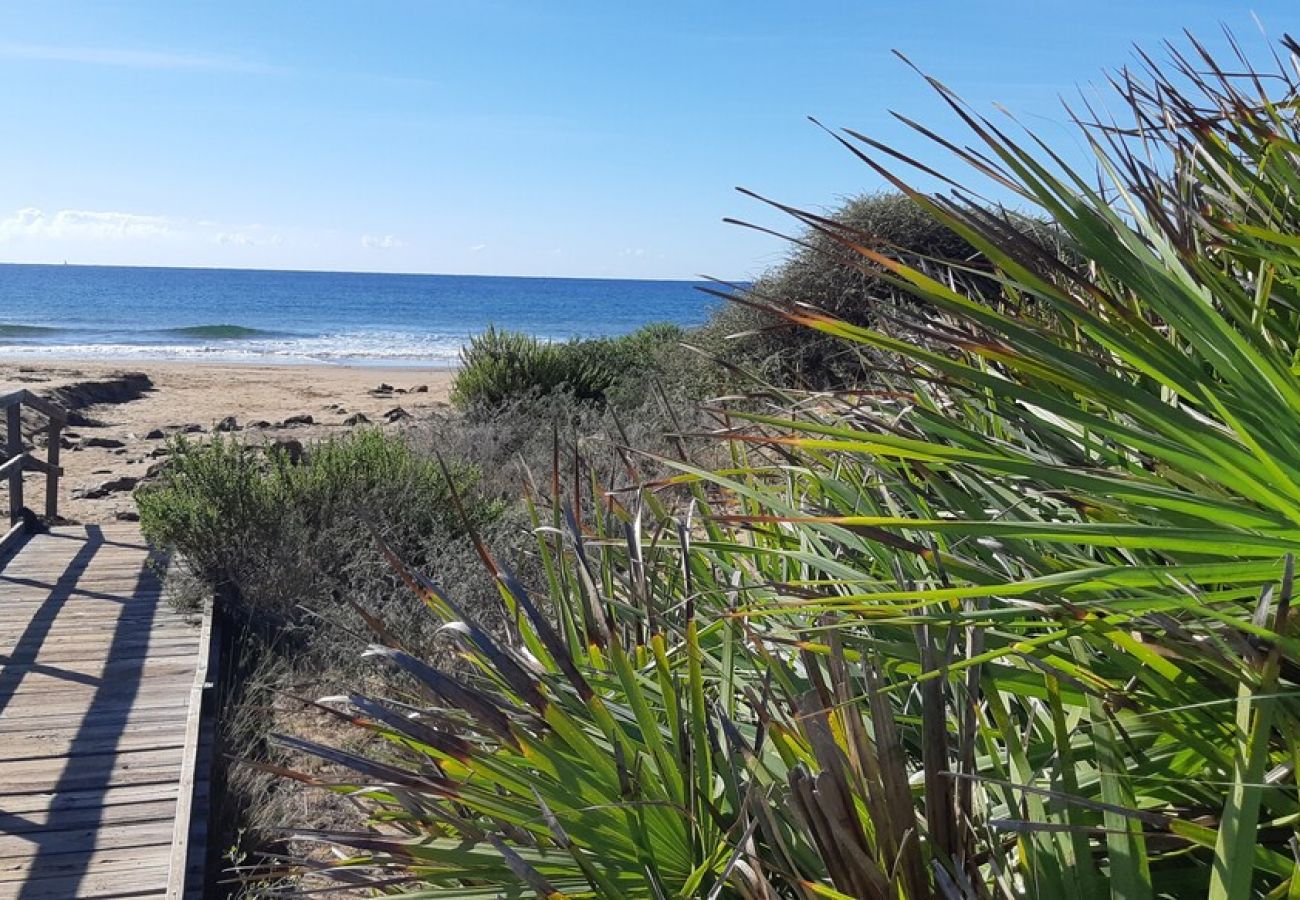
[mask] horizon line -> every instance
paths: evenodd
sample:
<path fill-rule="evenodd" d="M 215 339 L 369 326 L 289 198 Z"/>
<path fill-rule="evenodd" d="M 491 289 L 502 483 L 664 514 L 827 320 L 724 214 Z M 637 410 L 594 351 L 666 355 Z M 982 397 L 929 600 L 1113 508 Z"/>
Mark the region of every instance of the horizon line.
<path fill-rule="evenodd" d="M 622 281 L 697 283 L 749 283 L 754 277 L 735 279 L 723 279 L 715 276 L 697 275 L 693 277 L 645 277 L 578 275 L 531 275 L 413 271 L 350 270 L 300 268 L 282 268 L 259 266 L 240 267 L 195 265 L 119 264 L 96 263 L 0 261 L 0 266 L 20 267 L 152 269 L 190 271 L 264 272 L 295 274 L 378 275 L 422 277 L 494 278 L 515 278 L 549 280 Z"/>

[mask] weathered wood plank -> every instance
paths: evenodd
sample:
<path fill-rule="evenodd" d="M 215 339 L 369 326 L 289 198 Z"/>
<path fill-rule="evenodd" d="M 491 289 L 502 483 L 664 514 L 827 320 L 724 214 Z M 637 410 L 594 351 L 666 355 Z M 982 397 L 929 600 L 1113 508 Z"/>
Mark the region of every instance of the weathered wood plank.
<path fill-rule="evenodd" d="M 127 822 L 104 825 L 95 822 L 92 826 L 47 832 L 32 832 L 21 835 L 0 835 L 0 859 L 11 858 L 36 851 L 42 859 L 53 861 L 60 856 L 77 855 L 81 856 L 99 851 L 116 850 L 155 846 L 163 840 L 170 841 L 175 826 L 171 816 L 136 822 Z"/>
<path fill-rule="evenodd" d="M 146 729 L 184 721 L 188 708 L 184 703 L 177 702 L 166 705 L 156 706 L 138 706 L 122 710 L 117 718 L 109 720 L 100 719 L 84 726 L 79 724 L 74 727 L 97 727 L 112 728 L 128 731 L 134 729 Z M 0 717 L 0 737 L 7 741 L 11 735 L 19 735 L 32 732 L 57 732 L 68 728 L 67 716 L 56 712 L 36 712 L 30 715 L 7 717 Z"/>
<path fill-rule="evenodd" d="M 124 873 L 100 868 L 85 877 L 65 876 L 33 880 L 23 887 L 21 897 L 25 900 L 64 900 L 73 896 L 87 900 L 132 898 L 138 900 L 162 896 L 162 889 L 153 887 L 159 876 L 159 867 L 153 865 L 141 866 L 137 864 Z"/>
<path fill-rule="evenodd" d="M 168 693 L 161 695 L 149 695 L 137 697 L 133 703 L 130 698 L 116 699 L 104 705 L 100 712 L 120 716 L 135 710 L 188 709 L 188 697 L 182 694 Z M 52 714 L 66 719 L 69 713 L 66 707 L 57 707 L 50 703 L 25 703 L 21 694 L 13 698 L 0 716 L 0 734 L 4 734 L 8 723 L 19 723 L 26 719 L 47 717 Z"/>
<path fill-rule="evenodd" d="M 95 655 L 94 642 L 80 643 L 70 639 L 59 646 L 34 655 L 28 653 L 10 655 L 0 652 L 0 667 L 23 671 L 30 668 L 62 671 L 77 676 L 95 677 L 118 671 L 145 660 L 155 660 L 173 657 L 193 657 L 197 647 L 197 641 L 188 638 L 174 637 L 150 641 L 125 643 L 109 663 Z"/>
<path fill-rule="evenodd" d="M 40 818 L 46 816 L 60 816 L 78 810 L 106 810 L 116 806 L 150 802 L 175 802 L 174 791 L 165 783 L 107 787 L 100 790 L 76 790 L 57 793 L 40 793 L 14 796 L 6 799 L 4 810 L 9 814 L 26 818 Z"/>
<path fill-rule="evenodd" d="M 5 670 L 22 676 L 24 695 L 55 692 L 92 693 L 98 698 L 108 695 L 169 686 L 177 686 L 184 691 L 188 690 L 194 667 L 193 654 L 187 657 L 170 656 L 159 658 L 139 657 L 103 662 L 97 667 L 102 671 L 85 673 L 72 668 L 25 664 L 6 666 Z"/>
<path fill-rule="evenodd" d="M 103 754 L 82 760 L 64 759 L 61 765 L 52 765 L 45 759 L 23 760 L 0 763 L 0 796 L 80 789 L 152 782 L 165 779 L 178 780 L 184 752 L 179 745 L 166 749 L 151 749 L 124 751 L 113 754 Z"/>
<path fill-rule="evenodd" d="M 66 423 L 67 413 L 65 409 L 52 401 L 39 396 L 24 388 L 0 394 L 0 408 L 6 409 L 11 406 L 26 405 L 49 418 L 62 423 Z"/>
<path fill-rule="evenodd" d="M 211 645 L 211 618 L 204 620 L 197 664 L 194 669 L 189 708 L 184 737 L 184 757 L 175 818 L 178 823 L 191 821 L 195 795 L 201 781 L 196 779 L 198 758 L 200 750 L 200 725 L 205 691 L 211 686 L 206 682 Z M 190 830 L 188 826 L 175 828 L 170 855 L 170 870 L 167 892 L 168 900 L 181 900 L 185 893 L 188 875 Z"/>
<path fill-rule="evenodd" d="M 0 883 L 56 878 L 69 880 L 88 870 L 96 870 L 111 876 L 122 892 L 105 896 L 131 896 L 131 891 L 149 888 L 156 884 L 157 870 L 154 861 L 158 855 L 157 844 L 143 846 L 108 849 L 80 855 L 61 855 L 53 857 L 47 862 L 32 856 L 9 859 L 0 864 Z M 61 897 L 86 896 L 80 893 L 65 894 Z M 162 867 L 164 884 L 157 887 L 165 887 L 165 863 Z M 141 876 L 140 868 L 148 868 L 148 874 Z"/>
<path fill-rule="evenodd" d="M 88 828 L 162 821 L 173 821 L 176 814 L 176 803 L 172 798 L 142 802 L 117 804 L 110 806 L 81 807 L 55 813 L 45 810 L 6 825 L 5 835 L 27 835 L 32 840 L 42 840 L 44 834 L 63 831 L 76 831 Z"/>
<path fill-rule="evenodd" d="M 166 727 L 158 727 L 142 732 L 121 734 L 118 730 L 103 728 L 87 728 L 56 733 L 19 733 L 6 735 L 4 748 L 0 755 L 0 765 L 26 761 L 44 761 L 49 765 L 59 760 L 145 750 L 181 749 L 183 745 L 177 735 L 183 734 L 184 718 L 177 721 L 165 722 Z"/>
<path fill-rule="evenodd" d="M 15 551 L 26 537 L 24 524 L 21 522 L 16 522 L 2 534 L 0 534 L 0 561 L 8 554 Z"/>

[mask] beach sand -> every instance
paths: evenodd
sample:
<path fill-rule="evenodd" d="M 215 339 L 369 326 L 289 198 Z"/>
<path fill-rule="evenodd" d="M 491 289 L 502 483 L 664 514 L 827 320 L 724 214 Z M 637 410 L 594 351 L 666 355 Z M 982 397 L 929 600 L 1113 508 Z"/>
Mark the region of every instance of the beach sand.
<path fill-rule="evenodd" d="M 396 430 L 445 407 L 454 371 L 435 369 L 293 365 L 269 366 L 180 362 L 145 362 L 122 364 L 71 361 L 39 362 L 0 359 L 0 394 L 22 387 L 39 394 L 52 394 L 61 389 L 84 393 L 87 383 L 108 382 L 108 394 L 126 372 L 144 372 L 153 386 L 134 399 L 88 405 L 75 411 L 92 422 L 71 425 L 60 457 L 64 472 L 58 508 L 62 518 L 85 523 L 105 522 L 134 515 L 131 487 L 161 461 L 168 436 L 184 429 L 207 435 L 227 417 L 235 417 L 235 435 L 252 444 L 286 441 L 304 442 L 348 432 L 350 418 L 360 413 L 370 424 Z M 43 505 L 43 476 L 29 475 L 27 505 L 39 510 Z M 286 418 L 310 415 L 312 424 L 285 424 Z M 391 392 L 375 391 L 381 384 L 393 387 Z M 388 414 L 399 408 L 411 416 Z M 38 447 L 35 455 L 44 459 L 44 447 Z"/>

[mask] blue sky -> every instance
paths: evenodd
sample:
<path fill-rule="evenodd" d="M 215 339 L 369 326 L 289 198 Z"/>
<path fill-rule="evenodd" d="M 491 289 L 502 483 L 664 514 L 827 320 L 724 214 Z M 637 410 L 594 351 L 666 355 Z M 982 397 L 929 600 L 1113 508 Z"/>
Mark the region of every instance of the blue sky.
<path fill-rule="evenodd" d="M 1223 23 L 1254 47 L 1264 46 L 1251 12 L 1276 36 L 1293 26 L 1294 0 L 1179 2 L 1173 0 L 835 3 L 341 2 L 30 2 L 0 4 L 0 261 L 627 277 L 747 277 L 780 260 L 785 247 L 777 240 L 721 223 L 724 216 L 780 221 L 733 190 L 739 184 L 797 205 L 828 208 L 845 196 L 881 187 L 879 179 L 805 119 L 858 129 L 928 159 L 939 156 L 887 115 L 892 108 L 956 132 L 928 89 L 889 52 L 896 47 L 984 111 L 1000 103 L 1068 153 L 1080 151 L 1057 100 L 1133 59 L 1133 43 L 1150 48 L 1188 28 L 1217 48 Z"/>

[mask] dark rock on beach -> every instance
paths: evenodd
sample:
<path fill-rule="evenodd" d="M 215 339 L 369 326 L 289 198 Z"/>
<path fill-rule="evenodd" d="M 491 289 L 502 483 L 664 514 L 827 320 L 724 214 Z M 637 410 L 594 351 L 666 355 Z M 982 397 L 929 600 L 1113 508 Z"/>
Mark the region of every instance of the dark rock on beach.
<path fill-rule="evenodd" d="M 139 482 L 140 478 L 132 476 L 119 476 L 119 477 L 105 481 L 95 487 L 75 489 L 72 493 L 73 497 L 79 499 L 99 499 L 118 492 L 132 490 Z"/>
<path fill-rule="evenodd" d="M 295 465 L 301 461 L 304 453 L 304 448 L 302 442 L 294 439 L 287 439 L 274 442 L 267 449 L 284 454 L 290 462 Z"/>

